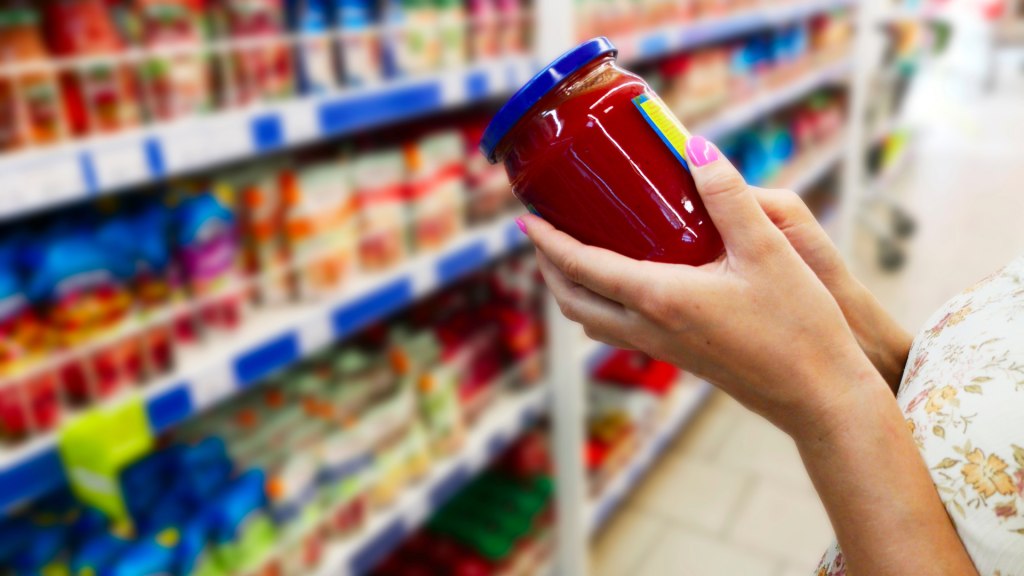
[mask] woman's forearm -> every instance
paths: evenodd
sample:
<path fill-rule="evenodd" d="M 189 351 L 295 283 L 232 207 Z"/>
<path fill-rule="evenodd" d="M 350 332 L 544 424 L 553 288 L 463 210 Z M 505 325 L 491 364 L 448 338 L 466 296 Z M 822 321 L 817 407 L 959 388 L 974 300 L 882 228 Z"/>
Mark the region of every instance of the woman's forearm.
<path fill-rule="evenodd" d="M 829 515 L 851 574 L 858 576 L 917 575 L 977 575 L 974 567 L 945 512 L 929 473 L 909 432 L 907 423 L 892 396 L 876 375 L 858 369 L 860 386 L 832 408 L 820 428 L 804 436 L 795 438 L 805 465 Z"/>
<path fill-rule="evenodd" d="M 895 395 L 898 390 L 913 341 L 913 336 L 889 315 L 870 291 L 850 274 L 848 279 L 841 283 L 841 287 L 832 287 L 833 294 L 843 313 L 859 345 Z"/>

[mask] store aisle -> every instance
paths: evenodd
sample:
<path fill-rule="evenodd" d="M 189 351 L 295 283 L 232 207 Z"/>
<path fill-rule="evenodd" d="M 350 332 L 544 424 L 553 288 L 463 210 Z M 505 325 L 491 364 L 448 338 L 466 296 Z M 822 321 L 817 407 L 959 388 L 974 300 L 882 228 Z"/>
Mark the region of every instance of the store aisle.
<path fill-rule="evenodd" d="M 828 519 L 805 473 L 792 440 L 719 392 L 597 538 L 592 551 L 593 576 L 809 576 L 833 535 Z M 873 246 L 866 234 L 858 244 L 854 262 L 858 275 L 907 329 L 916 333 L 934 310 L 954 295 L 1024 252 L 1024 235 L 1019 220 L 1024 211 L 1024 146 L 1012 139 L 1024 132 L 1023 94 L 1006 92 L 985 97 L 974 107 L 971 131 L 965 135 L 937 129 L 924 133 L 916 158 L 896 187 L 896 196 L 918 218 L 919 232 L 908 244 L 908 264 L 901 272 L 889 275 L 874 266 Z"/>

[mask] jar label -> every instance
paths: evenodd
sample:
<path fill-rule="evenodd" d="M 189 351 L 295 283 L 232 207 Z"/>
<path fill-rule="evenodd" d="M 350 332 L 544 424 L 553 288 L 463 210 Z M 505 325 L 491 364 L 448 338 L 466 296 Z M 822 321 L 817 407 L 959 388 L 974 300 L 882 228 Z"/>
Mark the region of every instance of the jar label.
<path fill-rule="evenodd" d="M 685 145 L 691 135 L 661 99 L 653 93 L 646 93 L 633 98 L 632 101 L 648 123 L 689 172 L 689 168 L 685 158 Z"/>

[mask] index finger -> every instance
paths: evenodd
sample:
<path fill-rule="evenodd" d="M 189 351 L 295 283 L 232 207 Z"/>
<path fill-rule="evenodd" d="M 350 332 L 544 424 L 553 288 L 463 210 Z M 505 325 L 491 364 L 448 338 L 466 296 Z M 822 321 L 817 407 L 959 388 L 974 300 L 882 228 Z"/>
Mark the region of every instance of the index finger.
<path fill-rule="evenodd" d="M 519 218 L 525 225 L 527 234 L 533 242 L 563 273 L 569 280 L 637 312 L 647 311 L 656 292 L 665 281 L 666 267 L 672 267 L 672 274 L 689 274 L 696 276 L 700 274 L 696 269 L 684 266 L 675 266 L 635 260 L 605 249 L 585 245 L 568 235 L 556 229 L 546 221 L 531 214 Z"/>

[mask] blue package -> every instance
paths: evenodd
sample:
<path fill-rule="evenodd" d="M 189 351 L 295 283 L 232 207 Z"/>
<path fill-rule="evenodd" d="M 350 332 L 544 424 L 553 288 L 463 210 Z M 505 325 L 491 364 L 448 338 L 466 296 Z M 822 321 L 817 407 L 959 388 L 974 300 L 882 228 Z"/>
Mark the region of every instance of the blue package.
<path fill-rule="evenodd" d="M 238 529 L 248 515 L 266 505 L 266 498 L 264 488 L 265 478 L 262 470 L 250 470 L 239 477 L 217 494 L 209 509 L 210 533 L 212 540 L 216 543 L 226 543 L 234 540 Z"/>
<path fill-rule="evenodd" d="M 31 524 L 26 520 L 22 518 L 14 518 L 12 519 L 4 519 L 0 524 L 0 565 L 12 565 L 15 554 L 22 548 L 27 545 L 28 539 L 32 530 Z"/>
<path fill-rule="evenodd" d="M 175 243 L 180 246 L 186 246 L 201 242 L 203 238 L 214 235 L 217 230 L 234 227 L 234 217 L 231 211 L 225 207 L 211 194 L 201 194 L 185 198 L 174 210 L 172 218 L 173 222 Z"/>
<path fill-rule="evenodd" d="M 156 533 L 171 527 L 177 526 L 190 516 L 193 506 L 180 489 L 174 489 L 158 498 L 151 508 L 142 513 L 136 520 L 136 526 L 139 532 L 147 534 Z"/>
<path fill-rule="evenodd" d="M 130 514 L 134 518 L 144 515 L 162 495 L 169 491 L 175 470 L 176 461 L 179 456 L 180 449 L 176 447 L 149 454 L 126 468 L 120 475 L 120 482 L 126 505 Z"/>
<path fill-rule="evenodd" d="M 176 555 L 176 549 L 180 540 L 178 528 L 170 527 L 140 539 L 127 547 L 115 558 L 99 572 L 99 576 L 157 576 L 171 573 L 175 565 Z"/>
<path fill-rule="evenodd" d="M 204 561 L 204 557 L 207 552 L 209 537 L 209 526 L 208 513 L 202 512 L 195 514 L 181 525 L 179 542 L 175 552 L 174 564 L 172 573 L 178 576 L 187 576 L 195 571 L 198 564 Z"/>
<path fill-rule="evenodd" d="M 72 557 L 70 564 L 71 573 L 75 576 L 92 576 L 100 573 L 102 569 L 132 544 L 131 540 L 125 536 L 108 531 L 96 535 L 83 543 Z"/>
<path fill-rule="evenodd" d="M 67 527 L 59 524 L 55 524 L 47 526 L 36 526 L 30 522 L 25 525 L 27 537 L 19 548 L 11 555 L 10 564 L 19 573 L 37 572 L 49 563 L 53 562 L 65 547 L 68 531 Z"/>
<path fill-rule="evenodd" d="M 69 531 L 69 540 L 73 547 L 91 538 L 95 535 L 106 530 L 109 524 L 108 518 L 100 511 L 91 507 L 83 506 L 79 515 L 71 525 Z"/>

